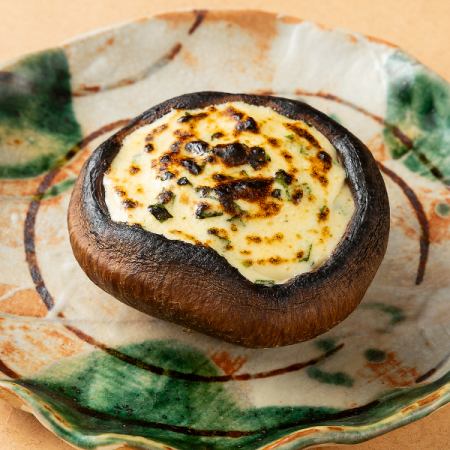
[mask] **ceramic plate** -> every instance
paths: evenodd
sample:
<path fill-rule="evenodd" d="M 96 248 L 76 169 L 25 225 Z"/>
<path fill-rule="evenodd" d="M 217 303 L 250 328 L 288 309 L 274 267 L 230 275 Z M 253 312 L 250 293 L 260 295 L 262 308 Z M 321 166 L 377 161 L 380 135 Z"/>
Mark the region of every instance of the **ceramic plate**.
<path fill-rule="evenodd" d="M 78 447 L 115 449 L 127 444 L 147 449 L 296 449 L 327 442 L 352 443 L 365 440 L 426 415 L 450 400 L 449 346 L 450 322 L 449 294 L 450 206 L 450 85 L 394 46 L 371 38 L 329 29 L 296 19 L 252 11 L 229 12 L 197 11 L 162 15 L 87 36 L 57 48 L 30 55 L 2 67 L 0 74 L 0 313 L 0 363 L 2 396 L 36 415 L 41 422 L 61 438 Z M 73 183 L 84 161 L 98 144 L 138 113 L 172 96 L 201 90 L 274 94 L 306 101 L 339 121 L 367 144 L 380 164 L 390 196 L 392 229 L 386 257 L 360 307 L 343 323 L 313 341 L 276 349 L 252 350 L 234 346 L 141 314 L 110 297 L 90 282 L 74 260 L 68 240 L 66 212 Z"/>

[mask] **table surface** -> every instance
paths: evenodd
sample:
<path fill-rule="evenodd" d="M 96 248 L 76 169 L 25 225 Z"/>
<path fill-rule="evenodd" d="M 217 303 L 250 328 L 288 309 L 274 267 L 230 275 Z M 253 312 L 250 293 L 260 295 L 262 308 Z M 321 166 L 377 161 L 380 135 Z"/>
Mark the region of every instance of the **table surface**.
<path fill-rule="evenodd" d="M 53 46 L 70 39 L 81 33 L 161 12 L 176 9 L 211 8 L 241 8 L 262 9 L 292 15 L 334 27 L 343 28 L 382 38 L 398 45 L 448 80 L 450 80 L 450 47 L 448 43 L 448 24 L 450 20 L 450 0 L 323 0 L 319 1 L 303 0 L 228 0 L 225 7 L 224 0 L 73 0 L 69 2 L 65 0 L 0 0 L 0 15 L 2 22 L 0 29 L 0 60 L 4 61 L 23 54 Z M 438 450 L 450 447 L 450 405 L 428 417 L 365 443 L 352 446 L 352 450 L 389 450 L 393 449 L 412 450 Z M 42 427 L 32 415 L 14 409 L 0 401 L 0 450 L 67 450 L 71 448 Z M 332 446 L 335 450 L 347 448 L 347 446 Z"/>

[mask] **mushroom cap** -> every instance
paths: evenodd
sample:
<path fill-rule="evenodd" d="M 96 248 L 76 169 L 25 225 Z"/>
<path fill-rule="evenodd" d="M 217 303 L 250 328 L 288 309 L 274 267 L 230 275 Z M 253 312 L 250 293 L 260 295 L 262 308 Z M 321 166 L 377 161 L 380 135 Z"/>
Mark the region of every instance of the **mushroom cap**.
<path fill-rule="evenodd" d="M 85 163 L 74 188 L 68 211 L 68 225 L 73 252 L 81 267 L 95 284 L 119 300 L 143 312 L 237 344 L 249 347 L 273 347 L 287 345 L 310 339 L 328 330 L 346 318 L 359 304 L 372 280 L 385 254 L 389 232 L 389 204 L 384 182 L 374 158 L 365 145 L 347 130 L 324 114 L 302 102 L 278 97 L 212 92 L 200 92 L 183 95 L 166 101 L 147 110 L 99 146 Z M 236 101 L 268 107 L 289 118 L 306 122 L 322 133 L 336 149 L 346 170 L 348 182 L 355 202 L 355 212 L 342 239 L 327 261 L 316 270 L 299 275 L 285 283 L 267 286 L 252 283 L 244 277 L 217 252 L 209 248 L 175 240 L 147 231 L 136 225 L 112 222 L 105 201 L 103 175 L 120 149 L 124 138 L 138 128 L 162 117 L 172 109 L 192 109 Z"/>

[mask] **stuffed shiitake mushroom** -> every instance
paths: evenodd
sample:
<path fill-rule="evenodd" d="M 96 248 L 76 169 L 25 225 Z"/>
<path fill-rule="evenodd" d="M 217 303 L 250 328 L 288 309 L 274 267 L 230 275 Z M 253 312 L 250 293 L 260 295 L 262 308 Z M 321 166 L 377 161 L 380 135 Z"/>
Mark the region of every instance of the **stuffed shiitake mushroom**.
<path fill-rule="evenodd" d="M 348 131 L 325 115 L 301 102 L 276 97 L 212 92 L 182 95 L 149 109 L 101 145 L 86 162 L 78 179 L 70 202 L 68 218 L 71 244 L 78 262 L 93 282 L 121 301 L 144 312 L 234 343 L 250 347 L 276 347 L 306 340 L 326 331 L 344 319 L 359 303 L 373 278 L 384 255 L 389 234 L 389 206 L 385 187 L 376 163 L 367 148 Z"/>

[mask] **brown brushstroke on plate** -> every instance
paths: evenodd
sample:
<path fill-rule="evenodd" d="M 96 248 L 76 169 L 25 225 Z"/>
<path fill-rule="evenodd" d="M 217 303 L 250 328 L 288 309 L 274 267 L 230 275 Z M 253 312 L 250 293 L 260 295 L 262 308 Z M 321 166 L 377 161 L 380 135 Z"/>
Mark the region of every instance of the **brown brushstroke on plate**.
<path fill-rule="evenodd" d="M 195 19 L 193 23 L 189 29 L 188 32 L 189 35 L 193 34 L 202 23 L 208 11 L 203 9 L 204 10 L 194 10 L 193 12 L 195 16 Z"/>
<path fill-rule="evenodd" d="M 19 379 L 20 377 L 21 376 L 9 367 L 0 359 L 0 372 L 13 379 Z"/>
<path fill-rule="evenodd" d="M 182 42 L 175 42 L 169 50 L 155 61 L 148 67 L 135 76 L 124 78 L 112 83 L 104 85 L 97 84 L 93 85 L 86 85 L 82 84 L 73 90 L 72 95 L 76 97 L 86 96 L 119 88 L 132 85 L 152 75 L 167 65 L 179 54 L 183 47 Z M 188 30 L 188 35 L 192 35 L 203 22 L 207 13 L 207 10 L 194 10 L 193 12 L 195 17 L 194 21 Z"/>
<path fill-rule="evenodd" d="M 446 354 L 444 358 L 440 361 L 433 367 L 421 375 L 416 378 L 415 381 L 416 383 L 420 383 L 426 380 L 435 374 L 438 370 L 444 366 L 446 362 L 450 359 L 450 352 Z"/>
<path fill-rule="evenodd" d="M 169 50 L 150 65 L 139 73 L 131 77 L 126 77 L 111 83 L 103 85 L 95 84 L 97 85 L 86 85 L 82 84 L 74 89 L 71 94 L 75 97 L 81 97 L 99 93 L 135 84 L 144 79 L 157 72 L 171 62 L 182 49 L 182 44 L 179 42 L 175 42 Z"/>
<path fill-rule="evenodd" d="M 419 241 L 420 243 L 420 252 L 419 263 L 416 276 L 415 284 L 418 285 L 422 283 L 424 276 L 429 253 L 430 240 L 429 223 L 422 204 L 416 194 L 408 184 L 398 175 L 395 172 L 388 168 L 380 162 L 378 162 L 381 171 L 397 184 L 409 201 L 415 213 L 421 229 L 421 233 Z"/>
<path fill-rule="evenodd" d="M 116 349 L 111 348 L 85 333 L 77 328 L 69 325 L 64 326 L 82 340 L 87 343 L 126 363 L 155 374 L 177 379 L 194 382 L 221 383 L 232 381 L 246 381 L 258 379 L 268 378 L 298 371 L 312 365 L 314 365 L 328 358 L 343 348 L 344 344 L 342 343 L 316 357 L 303 362 L 295 363 L 288 366 L 266 371 L 252 373 L 232 374 L 212 376 L 181 372 L 150 364 L 126 354 Z"/>
<path fill-rule="evenodd" d="M 26 261 L 36 290 L 48 310 L 52 309 L 54 305 L 54 300 L 46 286 L 41 273 L 37 259 L 35 244 L 35 229 L 36 219 L 43 196 L 50 186 L 59 171 L 66 162 L 73 157 L 83 148 L 95 139 L 105 133 L 113 130 L 128 123 L 129 119 L 123 119 L 105 125 L 87 136 L 83 139 L 66 154 L 64 159 L 56 166 L 47 173 L 39 185 L 33 199 L 28 208 L 25 220 L 24 233 L 24 245 Z"/>

